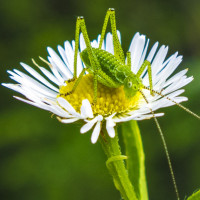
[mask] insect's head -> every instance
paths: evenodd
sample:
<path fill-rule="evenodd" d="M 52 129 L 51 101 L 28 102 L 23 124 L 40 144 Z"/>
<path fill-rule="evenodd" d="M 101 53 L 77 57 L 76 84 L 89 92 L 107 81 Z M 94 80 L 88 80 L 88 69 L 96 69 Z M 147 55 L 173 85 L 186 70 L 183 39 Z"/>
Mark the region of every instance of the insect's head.
<path fill-rule="evenodd" d="M 140 89 L 142 85 L 142 83 L 140 79 L 141 78 L 139 78 L 134 74 L 132 74 L 126 78 L 124 82 L 124 90 L 126 97 L 130 98 L 135 96 L 136 94 Z"/>

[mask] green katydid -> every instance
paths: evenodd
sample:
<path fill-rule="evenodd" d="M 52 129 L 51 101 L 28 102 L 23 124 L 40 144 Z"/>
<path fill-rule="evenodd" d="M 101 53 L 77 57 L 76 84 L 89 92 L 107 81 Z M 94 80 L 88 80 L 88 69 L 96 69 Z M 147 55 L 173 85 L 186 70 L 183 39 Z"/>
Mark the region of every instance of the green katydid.
<path fill-rule="evenodd" d="M 151 66 L 149 61 L 145 60 L 136 75 L 131 70 L 131 61 L 130 52 L 127 52 L 127 64 L 125 64 L 125 56 L 117 35 L 115 19 L 115 10 L 110 8 L 107 12 L 103 26 L 101 37 L 98 48 L 91 48 L 90 41 L 87 32 L 84 19 L 83 17 L 77 17 L 75 40 L 74 68 L 74 75 L 73 79 L 77 79 L 77 58 L 79 43 L 79 34 L 81 29 L 87 48 L 83 51 L 82 51 L 80 55 L 82 60 L 86 66 L 81 73 L 75 83 L 73 88 L 68 94 L 72 93 L 78 85 L 79 82 L 86 70 L 90 73 L 94 75 L 94 104 L 97 99 L 97 86 L 98 82 L 99 82 L 108 87 L 117 88 L 123 85 L 126 96 L 129 98 L 133 97 L 143 86 L 142 81 L 140 77 L 147 66 L 148 68 L 149 79 L 151 92 L 153 95 L 152 89 L 152 85 Z M 112 36 L 113 34 L 114 55 L 106 51 L 101 49 L 105 34 L 107 25 L 109 20 L 110 17 Z"/>
<path fill-rule="evenodd" d="M 86 71 L 93 75 L 94 89 L 94 95 L 93 104 L 95 104 L 97 100 L 98 86 L 97 88 L 98 82 L 108 87 L 113 88 L 117 88 L 124 85 L 124 91 L 127 98 L 131 98 L 135 96 L 137 92 L 140 92 L 148 105 L 148 100 L 142 91 L 144 89 L 149 90 L 152 95 L 156 94 L 167 99 L 183 109 L 197 118 L 200 119 L 199 116 L 183 106 L 172 99 L 164 95 L 160 92 L 153 89 L 151 66 L 151 63 L 147 60 L 145 60 L 136 74 L 133 73 L 131 69 L 131 57 L 130 52 L 127 52 L 127 64 L 125 61 L 125 56 L 117 34 L 115 15 L 115 10 L 111 7 L 107 12 L 104 21 L 99 44 L 98 48 L 94 48 L 91 46 L 89 37 L 87 31 L 84 18 L 80 17 L 77 18 L 75 36 L 75 42 L 74 65 L 74 75 L 72 80 L 68 80 L 67 82 L 75 81 L 71 90 L 65 94 L 66 96 L 72 94 L 75 90 L 80 82 Z M 165 150 L 171 174 L 176 194 L 178 200 L 180 199 L 169 155 L 164 137 L 161 129 L 156 117 L 155 116 L 153 110 L 149 108 L 150 112 L 153 114 L 155 122 L 160 134 Z M 111 29 L 113 39 L 114 55 L 102 49 L 102 46 L 106 31 L 107 26 L 110 19 Z M 77 63 L 79 44 L 79 40 L 80 32 L 82 32 L 86 47 L 80 54 L 82 60 L 86 67 L 82 71 L 78 78 L 77 76 Z M 147 67 L 147 71 L 149 80 L 149 87 L 144 86 L 140 77 Z"/>

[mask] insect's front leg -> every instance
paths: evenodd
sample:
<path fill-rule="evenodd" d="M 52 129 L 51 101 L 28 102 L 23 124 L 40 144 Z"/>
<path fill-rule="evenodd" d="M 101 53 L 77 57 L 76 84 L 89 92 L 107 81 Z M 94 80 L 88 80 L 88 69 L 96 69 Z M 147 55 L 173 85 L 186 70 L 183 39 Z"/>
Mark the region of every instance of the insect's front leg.
<path fill-rule="evenodd" d="M 75 42 L 75 47 L 74 64 L 74 71 L 76 71 L 77 65 L 77 59 L 79 43 L 79 35 L 81 30 L 83 35 L 83 36 L 86 46 L 88 52 L 88 56 L 91 64 L 93 66 L 94 72 L 93 71 L 94 77 L 94 102 L 92 103 L 96 103 L 97 99 L 97 88 L 98 80 L 97 73 L 98 75 L 98 70 L 100 67 L 100 65 L 95 54 L 94 53 L 91 46 L 89 37 L 87 31 L 84 18 L 83 17 L 79 17 L 78 16 L 76 25 Z M 80 79 L 78 78 L 74 85 L 76 85 L 73 87 L 77 87 L 77 86 L 80 81 Z M 82 75 L 83 77 L 83 74 Z"/>
<path fill-rule="evenodd" d="M 75 33 L 75 45 L 74 60 L 74 71 L 73 78 L 66 81 L 66 83 L 69 83 L 75 81 L 75 82 L 71 90 L 71 91 L 68 92 L 64 95 L 69 95 L 73 93 L 77 87 L 80 82 L 81 79 L 85 72 L 85 69 L 83 69 L 81 73 L 77 79 L 77 64 L 78 52 L 79 42 L 80 26 L 80 18 L 82 17 L 78 17 L 77 19 Z"/>
<path fill-rule="evenodd" d="M 73 93 L 77 87 L 80 82 L 82 78 L 85 73 L 86 69 L 84 68 L 77 79 L 75 79 L 73 78 L 66 82 L 68 82 L 68 83 L 73 81 L 76 80 L 71 90 L 72 91 L 67 92 L 66 95 L 69 95 Z"/>
<path fill-rule="evenodd" d="M 143 72 L 147 66 L 147 69 L 148 73 L 150 88 L 150 92 L 153 97 L 154 93 L 153 90 L 152 92 L 153 88 L 152 76 L 151 63 L 147 60 L 145 60 L 138 71 L 136 75 L 140 77 Z"/>
<path fill-rule="evenodd" d="M 97 100 L 97 94 L 98 86 L 98 82 L 97 71 L 95 76 L 95 73 L 94 76 L 94 99 L 92 104 L 96 104 Z"/>

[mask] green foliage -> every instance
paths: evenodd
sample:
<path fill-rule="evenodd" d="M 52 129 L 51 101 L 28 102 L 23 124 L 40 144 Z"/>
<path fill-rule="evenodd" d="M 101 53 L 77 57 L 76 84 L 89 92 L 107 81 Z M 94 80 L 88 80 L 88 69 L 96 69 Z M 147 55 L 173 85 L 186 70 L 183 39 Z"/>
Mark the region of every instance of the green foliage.
<path fill-rule="evenodd" d="M 187 200 L 199 200 L 200 198 L 200 190 L 198 190 L 198 191 L 194 193 L 189 197 L 188 196 Z"/>
<path fill-rule="evenodd" d="M 126 161 L 129 178 L 134 186 L 138 199 L 143 200 L 148 200 L 147 185 L 145 171 L 145 157 L 144 155 L 140 132 L 136 121 L 132 121 L 124 123 L 121 126 L 121 133 L 122 133 L 125 145 L 125 154 L 128 158 Z"/>

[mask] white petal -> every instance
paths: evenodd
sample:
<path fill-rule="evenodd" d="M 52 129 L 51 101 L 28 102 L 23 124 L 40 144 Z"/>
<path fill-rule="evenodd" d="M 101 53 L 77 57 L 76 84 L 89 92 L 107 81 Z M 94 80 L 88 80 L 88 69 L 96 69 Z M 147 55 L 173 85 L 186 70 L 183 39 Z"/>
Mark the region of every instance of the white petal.
<path fill-rule="evenodd" d="M 60 121 L 63 123 L 72 123 L 79 120 L 78 118 L 71 118 L 69 119 L 61 119 Z"/>
<path fill-rule="evenodd" d="M 110 52 L 110 53 L 114 54 L 113 42 L 113 38 L 111 34 L 112 33 L 107 33 L 106 38 L 106 51 Z"/>
<path fill-rule="evenodd" d="M 25 70 L 26 70 L 33 76 L 45 85 L 53 90 L 57 92 L 60 90 L 51 84 L 45 79 L 37 72 L 31 68 L 31 67 L 26 64 L 21 62 L 20 64 L 22 65 Z"/>
<path fill-rule="evenodd" d="M 98 48 L 98 44 L 96 40 L 94 40 L 91 42 L 91 46 L 94 48 Z"/>
<path fill-rule="evenodd" d="M 121 34 L 119 30 L 117 30 L 117 35 L 120 43 L 121 45 Z"/>
<path fill-rule="evenodd" d="M 176 81 L 181 78 L 181 77 L 187 73 L 188 69 L 184 69 L 186 70 L 183 70 L 176 74 L 166 81 L 166 82 L 163 87 L 165 87 L 169 85 L 174 82 L 178 82 Z"/>
<path fill-rule="evenodd" d="M 159 117 L 164 115 L 164 113 L 155 113 L 157 114 L 152 115 L 154 114 L 144 115 L 136 118 L 133 120 L 141 120 L 153 118 L 155 115 L 155 117 Z"/>
<path fill-rule="evenodd" d="M 148 39 L 145 46 L 144 51 L 143 50 L 142 54 L 139 65 L 137 66 L 140 67 L 142 65 L 145 59 L 147 50 L 148 48 L 149 43 L 149 39 Z"/>
<path fill-rule="evenodd" d="M 156 82 L 155 78 L 157 73 L 162 69 L 162 65 L 164 61 L 168 51 L 168 47 L 166 47 L 163 45 L 162 45 L 156 55 L 153 61 L 151 66 L 152 70 L 152 79 L 153 83 L 157 83 Z"/>
<path fill-rule="evenodd" d="M 47 52 L 48 50 L 49 54 L 53 60 L 55 64 L 60 70 L 67 78 L 72 78 L 72 76 L 71 72 L 66 66 L 60 58 L 52 48 L 48 47 L 47 48 Z"/>
<path fill-rule="evenodd" d="M 27 75 L 22 72 L 21 72 L 18 70 L 14 69 L 14 72 L 8 71 L 12 76 L 10 76 L 10 78 L 21 84 L 21 85 L 26 87 L 30 89 L 28 90 L 33 90 L 46 96 L 46 97 L 55 98 L 57 95 L 57 93 L 53 91 L 41 84 L 37 81 Z"/>
<path fill-rule="evenodd" d="M 14 98 L 15 98 L 26 103 L 34 106 L 42 109 L 47 110 L 49 111 L 50 109 L 48 105 L 36 103 L 22 98 L 20 97 L 14 96 Z"/>
<path fill-rule="evenodd" d="M 83 37 L 83 34 L 81 32 L 80 37 L 80 50 L 83 51 L 86 47 L 85 41 Z"/>
<path fill-rule="evenodd" d="M 52 104 L 51 109 L 50 111 L 55 114 L 61 117 L 65 118 L 69 118 L 74 117 L 66 111 L 62 109 L 59 105 L 53 105 Z"/>
<path fill-rule="evenodd" d="M 97 117 L 87 123 L 83 126 L 81 128 L 80 132 L 83 133 L 84 133 L 90 130 L 94 125 L 97 121 Z"/>
<path fill-rule="evenodd" d="M 67 76 L 65 72 L 63 72 L 59 65 L 58 65 L 52 57 L 48 57 L 48 59 L 52 67 L 51 70 L 52 68 L 52 72 L 54 68 L 54 72 L 56 68 L 57 74 L 57 76 L 60 76 L 63 80 L 63 81 L 67 80 L 73 76 Z"/>
<path fill-rule="evenodd" d="M 148 61 L 151 62 L 157 49 L 159 43 L 157 42 L 156 42 L 151 49 L 151 50 L 147 58 Z"/>
<path fill-rule="evenodd" d="M 41 67 L 39 69 L 41 70 L 43 74 L 49 78 L 49 80 L 50 80 L 55 83 L 55 84 L 59 86 L 60 85 L 62 85 L 62 82 L 61 82 L 52 74 L 47 70 L 45 68 Z"/>
<path fill-rule="evenodd" d="M 164 81 L 172 74 L 182 61 L 182 56 L 177 56 L 179 57 L 176 57 L 170 60 L 170 61 L 162 71 L 157 75 L 156 80 L 155 82 L 160 79 L 162 79 Z"/>
<path fill-rule="evenodd" d="M 89 121 L 87 119 L 87 123 L 83 126 L 82 127 L 80 131 L 82 133 L 84 133 L 90 130 L 94 125 L 97 121 L 102 121 L 103 119 L 102 115 L 99 115 L 97 116 L 93 119 Z"/>
<path fill-rule="evenodd" d="M 69 67 L 72 73 L 73 73 L 73 72 L 74 68 L 73 70 L 74 56 L 74 51 L 72 47 L 72 46 L 69 41 L 65 41 L 64 46 L 66 58 L 69 65 Z"/>
<path fill-rule="evenodd" d="M 113 121 L 113 117 L 117 114 L 115 113 L 113 113 L 113 114 L 106 118 L 106 128 L 108 133 L 111 138 L 114 138 L 115 136 L 115 131 L 114 127 L 116 124 L 114 120 Z"/>
<path fill-rule="evenodd" d="M 68 61 L 66 53 L 64 49 L 63 50 L 63 46 L 62 48 L 59 44 L 58 47 L 57 47 L 60 54 L 64 62 L 64 63 L 69 70 L 72 75 L 73 75 L 72 72 L 70 63 Z"/>
<path fill-rule="evenodd" d="M 136 73 L 138 70 L 140 66 L 139 65 L 140 60 L 142 55 L 142 53 L 144 49 L 145 41 L 146 39 L 144 35 L 140 35 L 139 33 L 136 33 L 132 41 L 130 48 L 131 53 L 132 71 Z"/>
<path fill-rule="evenodd" d="M 59 70 L 55 64 L 53 60 L 49 55 L 48 57 L 47 57 L 51 65 L 51 68 L 50 68 L 54 75 L 59 81 L 59 82 L 64 83 L 64 82 L 66 79 L 66 77 L 62 77 L 60 73 L 59 74 Z"/>
<path fill-rule="evenodd" d="M 115 137 L 115 131 L 114 127 L 116 124 L 112 119 L 108 119 L 106 123 L 106 129 L 110 137 L 113 138 Z"/>
<path fill-rule="evenodd" d="M 57 100 L 60 105 L 67 111 L 73 115 L 79 118 L 82 118 L 80 114 L 76 112 L 76 111 L 71 105 L 68 101 L 61 97 L 58 97 Z"/>
<path fill-rule="evenodd" d="M 100 133 L 101 127 L 101 123 L 102 122 L 98 121 L 94 129 L 92 134 L 91 141 L 93 144 L 96 143 L 96 142 L 98 139 Z"/>
<path fill-rule="evenodd" d="M 86 99 L 82 101 L 81 111 L 81 115 L 85 118 L 93 118 L 94 117 L 93 114 L 92 108 L 90 103 L 89 100 Z"/>

